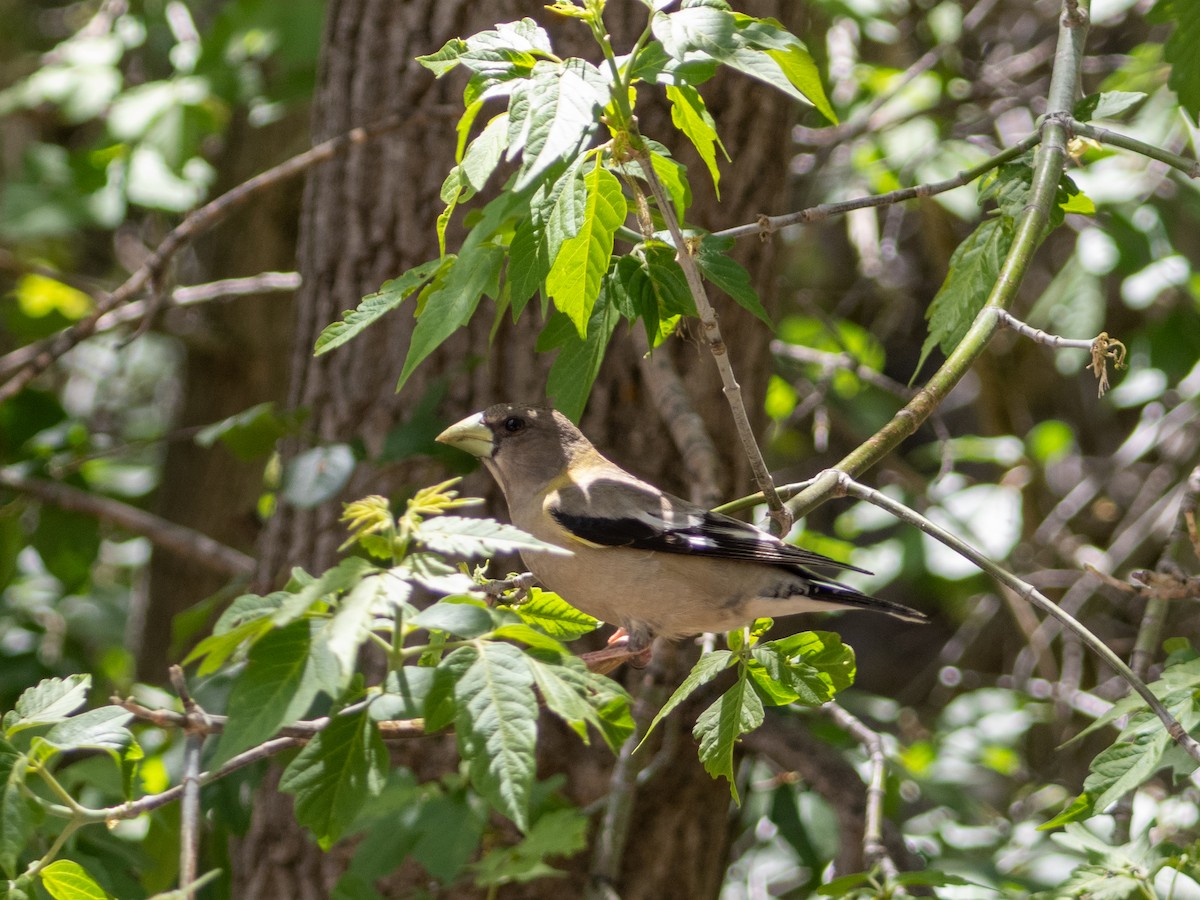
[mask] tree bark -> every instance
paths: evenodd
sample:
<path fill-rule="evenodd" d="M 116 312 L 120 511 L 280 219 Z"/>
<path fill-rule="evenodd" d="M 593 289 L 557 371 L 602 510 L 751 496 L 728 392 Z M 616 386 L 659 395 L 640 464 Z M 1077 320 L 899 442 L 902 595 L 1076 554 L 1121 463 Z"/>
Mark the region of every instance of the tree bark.
<path fill-rule="evenodd" d="M 314 359 L 311 347 L 321 329 L 389 278 L 438 254 L 433 223 L 442 206 L 437 193 L 452 160 L 462 82 L 435 79 L 411 60 L 440 47 L 445 40 L 527 15 L 548 22 L 542 3 L 344 0 L 330 5 L 313 120 L 314 142 L 399 111 L 412 115 L 408 127 L 351 151 L 311 173 L 305 192 L 298 258 L 305 283 L 297 296 L 289 405 L 310 409 L 309 430 L 319 442 L 360 442 L 369 461 L 377 457 L 390 432 L 410 417 L 424 396 L 438 392 L 440 417 L 445 423 L 498 401 L 541 398 L 550 361 L 533 350 L 540 323 L 529 311 L 516 327 L 506 322 L 489 345 L 490 317 L 486 308 L 422 365 L 398 395 L 394 389 L 414 323 L 408 307 L 389 315 L 340 350 Z M 618 892 L 624 897 L 717 896 L 729 844 L 728 785 L 711 780 L 698 763 L 689 723 L 681 724 L 681 738 L 657 777 L 639 789 Z M 757 213 L 775 211 L 786 184 L 790 124 L 796 111 L 786 99 L 738 78 L 717 78 L 703 92 L 735 164 L 723 169 L 720 207 L 704 187 L 705 169 L 674 131 L 665 110 L 638 107 L 642 132 L 666 143 L 688 164 L 697 196 L 689 219 L 710 229 L 754 220 Z M 685 494 L 694 475 L 683 470 L 659 409 L 651 401 L 633 332 L 619 326 L 581 425 L 603 451 L 644 476 Z M 258 886 L 304 883 L 307 896 L 325 896 L 337 869 L 294 824 L 285 801 L 256 804 L 250 831 L 234 855 L 245 862 L 235 874 L 235 897 L 267 897 Z M 717 447 L 721 462 L 719 492 L 731 495 L 751 489 L 713 361 L 705 345 L 687 333 L 656 352 L 670 357 Z M 268 586 L 293 564 L 317 572 L 332 564 L 342 537 L 339 502 L 310 509 L 280 507 L 264 534 L 260 583 Z M 609 752 L 583 747 L 574 735 L 548 725 L 540 740 L 541 776 L 564 771 L 571 799 L 585 804 L 606 793 L 613 760 Z M 760 402 L 768 373 L 768 330 L 722 296 L 715 298 L 724 335 L 753 417 L 761 424 Z M 362 462 L 344 492 L 346 499 L 374 492 L 395 497 L 446 476 L 440 465 L 425 457 L 384 464 Z M 534 898 L 573 895 L 587 883 L 589 852 L 572 861 L 571 888 L 556 879 L 505 889 L 505 895 Z M 764 299 L 771 301 L 771 245 L 747 242 L 737 250 Z M 612 3 L 608 23 L 616 41 L 642 30 L 646 9 L 638 3 Z M 506 516 L 491 480 L 478 473 L 468 478 L 463 490 L 491 498 L 493 515 Z M 435 740 L 419 745 L 447 771 L 458 765 L 451 745 Z M 745 3 L 750 13 L 794 20 L 793 3 Z M 587 36 L 576 22 L 549 21 L 556 40 L 577 41 Z M 387 896 L 405 896 L 420 884 L 401 875 L 387 886 Z M 562 44 L 567 53 L 597 55 L 581 45 Z"/>

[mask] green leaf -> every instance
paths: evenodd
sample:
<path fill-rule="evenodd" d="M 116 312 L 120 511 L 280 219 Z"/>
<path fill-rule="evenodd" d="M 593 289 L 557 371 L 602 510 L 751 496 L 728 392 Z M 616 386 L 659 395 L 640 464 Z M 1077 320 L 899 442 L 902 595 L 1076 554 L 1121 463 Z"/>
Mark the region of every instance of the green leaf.
<path fill-rule="evenodd" d="M 678 221 L 681 223 L 685 220 L 686 212 L 692 201 L 691 188 L 686 176 L 686 166 L 669 156 L 663 147 L 662 150 L 650 149 L 650 157 L 652 168 L 670 197 L 675 209 Z M 637 173 L 640 178 L 644 176 L 639 164 Z M 648 145 L 653 143 L 647 140 Z"/>
<path fill-rule="evenodd" d="M 795 43 L 782 50 L 767 50 L 767 55 L 774 61 L 790 84 L 832 124 L 838 124 L 838 118 L 829 101 L 823 87 L 817 66 L 808 51 L 799 43 Z"/>
<path fill-rule="evenodd" d="M 843 643 L 838 633 L 819 631 L 808 631 L 798 633 L 764 645 L 778 648 L 783 654 L 794 662 L 801 662 L 817 671 L 825 682 L 836 692 L 849 688 L 854 682 L 856 671 L 856 662 L 853 648 Z"/>
<path fill-rule="evenodd" d="M 96 517 L 63 509 L 43 503 L 38 510 L 38 521 L 30 542 L 41 558 L 47 570 L 62 583 L 65 592 L 69 593 L 83 586 L 89 577 L 100 548 L 100 531 Z"/>
<path fill-rule="evenodd" d="M 388 673 L 383 690 L 370 704 L 369 711 L 372 718 L 377 721 L 413 719 L 423 717 L 426 700 L 431 690 L 435 669 L 415 666 L 405 666 Z"/>
<path fill-rule="evenodd" d="M 519 153 L 523 159 L 512 189 L 518 191 L 536 184 L 543 174 L 558 161 L 571 157 L 592 137 L 599 125 L 599 114 L 609 101 L 609 82 L 595 66 L 581 59 L 569 59 L 562 62 L 538 61 L 534 66 L 530 78 L 519 83 L 512 93 L 509 106 L 508 159 L 513 161 Z"/>
<path fill-rule="evenodd" d="M 534 651 L 527 655 L 537 686 L 547 707 L 571 727 L 585 742 L 590 744 L 588 726 L 594 727 L 612 750 L 616 751 L 632 732 L 634 725 L 629 709 L 631 701 L 625 690 L 609 678 L 590 672 L 577 658 Z"/>
<path fill-rule="evenodd" d="M 382 570 L 366 560 L 358 557 L 348 557 L 341 560 L 337 565 L 323 573 L 319 578 L 306 584 L 294 593 L 288 594 L 278 606 L 271 620 L 275 626 L 281 627 L 294 621 L 309 612 L 318 601 L 331 599 L 334 595 L 351 589 L 363 579 Z"/>
<path fill-rule="evenodd" d="M 653 33 L 673 58 L 681 62 L 687 61 L 697 52 L 772 86 L 797 100 L 816 106 L 829 121 L 836 123 L 837 119 L 827 99 L 814 63 L 801 41 L 772 19 L 759 19 L 731 11 L 724 5 L 704 3 L 685 7 L 674 13 L 654 17 Z"/>
<path fill-rule="evenodd" d="M 447 515 L 442 515 L 422 521 L 413 532 L 415 540 L 431 550 L 456 557 L 463 556 L 469 557 L 531 549 L 561 555 L 569 555 L 570 551 L 540 540 L 513 526 L 490 519 Z"/>
<path fill-rule="evenodd" d="M 1109 91 L 1086 96 L 1077 103 L 1074 110 L 1074 118 L 1084 122 L 1100 119 L 1118 119 L 1141 104 L 1149 96 L 1142 92 Z"/>
<path fill-rule="evenodd" d="M 300 752 L 282 774 L 279 785 L 280 789 L 295 796 L 295 812 L 297 820 L 313 832 L 323 850 L 327 850 L 340 839 L 368 798 L 378 795 L 383 787 L 389 765 L 388 753 L 371 717 L 364 712 L 353 716 L 335 716 Z"/>
<path fill-rule="evenodd" d="M 213 627 L 213 635 L 218 636 L 226 634 L 247 622 L 274 614 L 293 594 L 287 591 L 276 591 L 264 596 L 249 594 L 239 596 L 222 613 Z"/>
<path fill-rule="evenodd" d="M 601 288 L 601 293 L 587 326 L 586 338 L 581 339 L 573 328 L 569 330 L 547 378 L 546 394 L 553 399 L 555 407 L 573 421 L 578 421 L 582 414 L 603 361 L 608 344 L 620 318 L 618 308 L 607 299 L 609 283 L 607 277 Z"/>
<path fill-rule="evenodd" d="M 448 264 L 450 260 L 438 258 L 415 266 L 397 278 L 385 282 L 378 292 L 364 296 L 355 310 L 344 312 L 342 321 L 332 323 L 324 328 L 315 343 L 314 355 L 321 355 L 349 341 L 385 314 L 398 307 L 411 295 L 422 288 Z"/>
<path fill-rule="evenodd" d="M 528 826 L 528 807 L 536 765 L 535 751 L 538 708 L 529 661 L 521 651 L 502 642 L 459 647 L 445 658 L 439 667 L 455 676 L 456 732 L 460 754 L 467 763 L 472 784 L 491 804 L 524 831 Z"/>
<path fill-rule="evenodd" d="M 1081 793 L 1066 805 L 1062 811 L 1052 818 L 1038 827 L 1039 831 L 1049 830 L 1060 827 L 1072 822 L 1091 817 L 1094 813 L 1094 805 L 1090 796 L 1085 793 Z"/>
<path fill-rule="evenodd" d="M 324 643 L 316 639 L 322 626 L 319 621 L 302 619 L 267 634 L 251 648 L 246 666 L 235 681 L 228 701 L 226 726 L 218 744 L 213 765 L 218 766 L 239 753 L 270 738 L 285 724 L 296 721 L 308 710 L 320 692 L 334 693 L 339 680 L 338 664 Z"/>
<path fill-rule="evenodd" d="M 447 272 L 444 281 L 426 298 L 413 333 L 397 389 L 403 386 L 414 369 L 456 331 L 470 320 L 485 292 L 494 297 L 498 294 L 499 275 L 505 258 L 504 248 L 490 244 L 476 247 L 472 253 L 466 253 L 466 247 Z M 483 224 L 477 224 L 473 232 L 481 228 Z"/>
<path fill-rule="evenodd" d="M 23 691 L 17 700 L 13 712 L 6 715 L 4 721 L 5 734 L 9 736 L 24 728 L 63 721 L 84 704 L 91 685 L 91 675 L 76 674 L 63 678 L 52 678 L 44 679 L 34 686 Z"/>
<path fill-rule="evenodd" d="M 530 591 L 529 599 L 512 608 L 524 622 L 559 640 L 570 641 L 594 631 L 600 624 L 599 620 L 573 607 L 557 594 L 534 587 Z"/>
<path fill-rule="evenodd" d="M 703 238 L 695 258 L 704 277 L 729 295 L 744 309 L 753 314 L 774 331 L 774 325 L 752 284 L 749 273 L 738 263 L 726 254 L 733 246 L 733 239 L 708 235 Z"/>
<path fill-rule="evenodd" d="M 334 616 L 323 627 L 322 639 L 337 662 L 340 670 L 339 689 L 346 690 L 357 667 L 358 652 L 363 643 L 367 641 L 370 629 L 376 615 L 386 606 L 391 606 L 390 599 L 393 584 L 404 585 L 405 583 L 385 573 L 366 577 L 353 586 L 339 602 Z"/>
<path fill-rule="evenodd" d="M 219 441 L 237 458 L 244 461 L 249 461 L 271 454 L 280 438 L 297 433 L 307 416 L 307 412 L 302 409 L 280 414 L 273 400 L 253 406 L 231 417 L 203 428 L 193 439 L 199 446 L 210 447 Z"/>
<path fill-rule="evenodd" d="M 1166 41 L 1164 47 L 1164 59 L 1172 65 L 1168 85 L 1178 96 L 1180 104 L 1191 116 L 1195 123 L 1200 117 L 1200 6 L 1190 0 L 1160 0 L 1151 12 L 1160 22 L 1165 18 L 1173 21 L 1175 28 Z"/>
<path fill-rule="evenodd" d="M 287 462 L 284 471 L 280 497 L 297 508 L 312 508 L 333 498 L 347 483 L 357 463 L 353 449 L 347 444 L 338 443 L 312 448 L 300 453 Z"/>
<path fill-rule="evenodd" d="M 556 307 L 567 315 L 575 325 L 581 338 L 585 338 L 593 307 L 599 294 L 602 278 L 609 269 L 614 243 L 615 232 L 625 219 L 627 208 L 619 180 L 602 166 L 598 158 L 595 167 L 585 177 L 586 203 L 578 232 L 563 243 L 552 264 L 546 282 L 546 288 Z"/>
<path fill-rule="evenodd" d="M 52 862 L 40 870 L 38 874 L 45 889 L 55 900 L 110 900 L 110 895 L 104 891 L 83 867 L 71 860 L 61 859 Z"/>
<path fill-rule="evenodd" d="M 1151 730 L 1132 736 L 1132 740 L 1119 740 L 1099 754 L 1092 763 L 1090 775 L 1084 781 L 1084 792 L 1093 798 L 1093 809 L 1102 812 L 1131 790 L 1139 786 L 1164 765 L 1163 756 L 1172 743 L 1167 733 L 1159 726 L 1156 717 Z M 1151 717 L 1147 714 L 1141 714 L 1148 722 Z"/>
<path fill-rule="evenodd" d="M 514 320 L 519 317 L 528 301 L 543 285 L 550 268 L 550 260 L 543 229 L 531 217 L 525 219 L 516 229 L 509 251 L 509 257 L 505 274 L 505 284 L 512 307 Z"/>
<path fill-rule="evenodd" d="M 476 191 L 482 191 L 488 179 L 497 166 L 507 145 L 508 131 L 508 114 L 500 114 L 491 120 L 480 135 L 469 145 L 462 160 L 462 173 L 469 185 Z"/>
<path fill-rule="evenodd" d="M 710 682 L 737 661 L 729 650 L 715 650 L 700 657 L 689 674 L 655 716 L 646 732 L 647 738 L 654 728 L 681 703 L 702 686 Z"/>
<path fill-rule="evenodd" d="M 16 878 L 19 857 L 32 836 L 33 824 L 30 808 L 22 790 L 26 774 L 27 758 L 6 740 L 0 738 L 0 870 L 9 878 Z"/>
<path fill-rule="evenodd" d="M 471 639 L 489 632 L 496 627 L 496 619 L 487 607 L 477 602 L 440 602 L 427 607 L 410 620 L 412 624 L 427 630 L 438 630 L 447 632 L 461 638 Z"/>
<path fill-rule="evenodd" d="M 541 878 L 565 874 L 548 866 L 544 861 L 549 857 L 569 857 L 583 849 L 587 842 L 588 819 L 579 809 L 567 808 L 546 812 L 537 819 L 527 835 L 517 844 L 489 851 L 474 867 L 476 886 L 490 887 L 513 883 L 522 883 Z"/>
<path fill-rule="evenodd" d="M 681 83 L 677 86 L 668 84 L 665 89 L 667 97 L 671 104 L 672 123 L 688 138 L 707 167 L 712 179 L 717 198 L 719 199 L 719 170 L 716 157 L 717 147 L 728 162 L 730 158 L 719 137 L 714 120 L 708 111 L 700 94 L 692 85 Z M 680 221 L 684 219 L 684 210 L 677 210 Z"/>
<path fill-rule="evenodd" d="M 926 313 L 930 333 L 924 343 L 913 377 L 914 381 L 934 347 L 940 346 L 947 355 L 955 348 L 965 335 L 990 294 L 1013 239 L 1012 221 L 1007 217 L 986 219 L 957 248 L 951 258 L 946 278 Z"/>
<path fill-rule="evenodd" d="M 762 701 L 751 685 L 743 668 L 734 685 L 713 704 L 700 715 L 692 732 L 700 743 L 699 756 L 706 771 L 715 778 L 723 776 L 729 781 L 731 793 L 736 803 L 740 802 L 734 781 L 733 764 L 733 749 L 738 738 L 762 724 L 764 716 Z"/>
<path fill-rule="evenodd" d="M 133 719 L 133 715 L 121 707 L 107 706 L 89 710 L 58 723 L 45 734 L 44 741 L 60 750 L 87 749 L 100 749 L 112 752 L 119 763 L 120 754 L 134 743 L 133 735 L 125 726 Z"/>
<path fill-rule="evenodd" d="M 225 663 L 243 644 L 255 642 L 273 628 L 271 618 L 265 615 L 243 621 L 232 629 L 219 633 L 214 633 L 197 644 L 184 660 L 182 664 L 187 665 L 197 660 L 203 660 L 197 671 L 201 677 L 209 675 L 220 669 Z"/>

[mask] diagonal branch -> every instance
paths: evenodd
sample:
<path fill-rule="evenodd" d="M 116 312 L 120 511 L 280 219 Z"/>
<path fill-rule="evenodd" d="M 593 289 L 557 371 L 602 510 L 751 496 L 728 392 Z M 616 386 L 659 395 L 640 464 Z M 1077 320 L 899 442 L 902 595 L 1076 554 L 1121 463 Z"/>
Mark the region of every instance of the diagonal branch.
<path fill-rule="evenodd" d="M 1017 222 L 1014 239 L 989 296 L 962 340 L 925 386 L 883 428 L 840 461 L 836 468 L 852 476 L 859 474 L 879 461 L 918 429 L 978 359 L 1000 327 L 999 312 L 1011 306 L 1035 252 L 1045 236 L 1066 159 L 1067 126 L 1078 89 L 1087 25 L 1085 7 L 1074 4 L 1064 6 L 1048 95 L 1047 114 L 1039 125 L 1042 139 L 1036 155 L 1029 200 Z M 794 512 L 801 516 L 831 496 L 838 482 L 826 473 L 790 503 Z"/>
<path fill-rule="evenodd" d="M 100 297 L 93 312 L 85 319 L 59 333 L 43 350 L 0 384 L 0 403 L 7 401 L 66 352 L 94 333 L 101 316 L 121 306 L 161 279 L 167 265 L 177 252 L 198 235 L 210 228 L 266 188 L 305 172 L 313 166 L 328 161 L 348 149 L 386 133 L 444 111 L 441 107 L 430 110 L 411 110 L 395 114 L 330 139 L 251 178 L 188 214 L 163 240 L 145 262 L 111 293 Z"/>
<path fill-rule="evenodd" d="M 1042 131 L 1036 130 L 1012 146 L 992 156 L 970 169 L 965 170 L 948 179 L 894 190 L 889 192 L 823 204 L 776 216 L 761 216 L 756 223 L 737 226 L 714 232 L 716 236 L 735 238 L 757 235 L 763 238 L 790 225 L 818 222 L 859 209 L 883 207 L 913 199 L 929 197 L 965 186 L 990 171 L 1022 155 L 1042 141 Z"/>
<path fill-rule="evenodd" d="M 147 537 L 154 543 L 195 561 L 222 575 L 234 577 L 249 577 L 255 571 L 256 563 L 252 557 L 195 530 L 182 526 L 130 505 L 57 482 L 26 477 L 9 467 L 0 470 L 0 486 L 24 494 L 73 512 L 79 512 Z"/>
<path fill-rule="evenodd" d="M 858 483 L 849 474 L 833 469 L 821 474 L 830 476 L 837 493 L 854 497 L 880 507 L 902 521 L 919 529 L 947 546 L 1048 615 L 1057 620 L 1120 676 L 1147 704 L 1164 725 L 1169 734 L 1189 756 L 1200 762 L 1200 742 L 1189 735 L 1182 725 L 1166 708 L 1145 683 L 1098 637 L 1062 608 L 1050 600 L 1033 586 L 992 561 L 977 549 L 906 506 L 875 490 Z"/>

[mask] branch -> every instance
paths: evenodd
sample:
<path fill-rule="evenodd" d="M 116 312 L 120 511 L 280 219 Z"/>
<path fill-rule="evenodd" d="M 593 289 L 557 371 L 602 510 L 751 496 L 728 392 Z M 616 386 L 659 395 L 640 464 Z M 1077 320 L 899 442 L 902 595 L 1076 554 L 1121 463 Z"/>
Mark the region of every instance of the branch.
<path fill-rule="evenodd" d="M 853 477 L 874 465 L 914 432 L 944 400 L 987 347 L 1000 324 L 997 310 L 1006 310 L 1011 305 L 1035 251 L 1044 238 L 1066 158 L 1067 121 L 1076 96 L 1087 24 L 1086 17 L 1064 14 L 1060 21 L 1059 34 L 1048 97 L 1047 114 L 1040 124 L 1041 140 L 1035 159 L 1029 201 L 1017 223 L 1013 242 L 990 294 L 965 336 L 928 383 L 880 430 L 839 462 L 837 468 Z M 790 503 L 795 514 L 803 515 L 830 496 L 836 487 L 836 479 L 822 477 Z"/>
<path fill-rule="evenodd" d="M 984 174 L 1020 156 L 1042 140 L 1042 131 L 1033 132 L 1018 143 L 949 179 L 843 201 L 821 204 L 795 212 L 776 216 L 760 216 L 756 223 L 733 227 L 715 232 L 716 236 L 736 238 L 757 235 L 764 239 L 787 225 L 818 222 L 859 209 L 889 206 L 912 199 L 928 197 L 967 185 Z"/>
<path fill-rule="evenodd" d="M 1048 333 L 1032 327 L 1019 320 L 1003 309 L 997 308 L 995 314 L 1002 325 L 1035 342 L 1056 349 L 1077 349 L 1088 350 L 1091 355 L 1091 363 L 1086 367 L 1092 370 L 1098 380 L 1098 397 L 1103 397 L 1109 387 L 1107 368 L 1107 361 L 1111 359 L 1116 369 L 1124 368 L 1127 350 L 1123 342 L 1109 337 L 1108 332 L 1101 332 L 1097 337 L 1090 339 L 1069 339 Z"/>
<path fill-rule="evenodd" d="M 1175 524 L 1160 557 L 1156 573 L 1141 573 L 1147 582 L 1147 604 L 1141 620 L 1130 662 L 1131 669 L 1141 677 L 1145 676 L 1160 644 L 1162 632 L 1171 601 L 1182 598 L 1171 594 L 1170 588 L 1182 584 L 1184 595 L 1200 593 L 1200 588 L 1190 592 L 1177 560 L 1192 543 L 1189 531 L 1194 527 L 1195 515 L 1200 497 L 1200 465 L 1190 472 L 1178 510 Z M 1168 590 L 1154 589 L 1164 582 Z"/>
<path fill-rule="evenodd" d="M 830 470 L 821 475 L 831 475 L 838 493 L 866 501 L 887 511 L 900 520 L 914 526 L 954 550 L 979 568 L 1059 622 L 1074 634 L 1124 680 L 1147 704 L 1163 723 L 1171 737 L 1194 759 L 1200 762 L 1200 745 L 1171 714 L 1143 681 L 1104 643 L 1070 614 L 1047 598 L 1032 585 L 988 559 L 982 552 L 936 525 L 913 510 L 881 493 L 856 482 L 845 472 Z"/>
<path fill-rule="evenodd" d="M 186 306 L 230 297 L 293 291 L 299 288 L 302 279 L 297 272 L 265 272 L 255 276 L 225 279 L 198 285 L 179 287 L 173 291 L 166 306 Z M 156 310 L 153 301 L 134 301 L 102 315 L 96 323 L 93 333 L 103 333 L 125 324 L 139 321 Z M 6 377 L 11 373 L 29 364 L 41 354 L 48 351 L 58 335 L 51 336 L 16 349 L 0 358 L 0 378 Z M 49 270 L 49 276 L 69 284 L 63 274 Z"/>
<path fill-rule="evenodd" d="M 866 806 L 863 830 L 863 846 L 864 862 L 868 868 L 878 865 L 883 874 L 890 879 L 898 874 L 897 866 L 890 857 L 883 841 L 883 809 L 886 798 L 886 760 L 882 739 L 878 733 L 869 728 L 835 701 L 830 700 L 821 709 L 838 725 L 860 743 L 867 752 L 870 764 L 870 778 L 866 790 Z"/>
<path fill-rule="evenodd" d="M 443 112 L 442 107 L 431 110 L 414 110 L 397 113 L 328 140 L 253 177 L 190 213 L 172 230 L 143 264 L 122 284 L 111 293 L 100 298 L 92 314 L 54 337 L 46 348 L 0 384 L 0 404 L 11 398 L 62 355 L 95 332 L 99 319 L 105 314 L 123 305 L 160 279 L 168 263 L 178 251 L 196 236 L 211 227 L 265 189 L 304 172 L 313 166 L 328 161 L 347 149 L 425 117 Z"/>
<path fill-rule="evenodd" d="M 0 470 L 0 486 L 32 496 L 66 510 L 85 514 L 149 538 L 155 544 L 193 560 L 222 575 L 236 577 L 249 577 L 255 570 L 257 564 L 251 556 L 219 542 L 200 532 L 172 522 L 128 504 L 53 481 L 29 478 L 9 467 Z"/>
<path fill-rule="evenodd" d="M 792 516 L 779 497 L 754 435 L 738 384 L 718 322 L 718 317 L 707 296 L 699 269 L 681 229 L 674 210 L 644 148 L 638 148 L 636 157 L 674 242 L 678 260 L 694 300 L 705 337 L 717 366 L 740 440 L 756 482 L 768 506 L 772 522 L 772 531 L 778 535 L 786 535 L 792 525 Z"/>
<path fill-rule="evenodd" d="M 1200 161 L 1189 159 L 1159 147 L 1113 131 L 1081 122 L 1073 118 L 1067 118 L 1066 123 L 1071 132 L 1076 135 L 1138 153 L 1176 169 L 1191 179 L 1200 178 Z"/>
<path fill-rule="evenodd" d="M 152 709 L 144 706 L 133 699 L 114 696 L 111 700 L 113 705 L 119 706 L 132 714 L 138 719 L 163 728 L 179 728 L 190 733 L 200 733 L 206 736 L 224 733 L 227 716 L 206 713 L 201 717 L 164 708 Z M 383 740 L 402 739 L 426 736 L 423 719 L 381 721 L 376 723 Z M 303 743 L 315 736 L 329 725 L 331 718 L 327 716 L 311 720 L 302 720 L 282 727 L 277 731 L 277 736 L 297 739 Z M 337 715 L 351 715 L 361 711 L 362 704 L 355 704 L 340 711 Z"/>
<path fill-rule="evenodd" d="M 185 900 L 190 900 L 194 893 L 199 851 L 201 754 L 205 738 L 203 733 L 193 730 L 186 733 L 181 785 L 182 791 L 180 834 L 180 867 L 179 884 Z M 186 714 L 189 718 L 203 719 L 207 715 L 191 695 L 181 667 L 170 666 L 169 675 L 172 684 L 183 703 Z"/>

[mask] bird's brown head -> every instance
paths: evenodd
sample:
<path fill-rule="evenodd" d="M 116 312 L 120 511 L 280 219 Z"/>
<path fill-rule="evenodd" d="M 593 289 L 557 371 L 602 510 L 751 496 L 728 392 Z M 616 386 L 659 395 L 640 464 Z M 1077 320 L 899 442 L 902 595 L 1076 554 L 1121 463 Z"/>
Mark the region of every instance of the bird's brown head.
<path fill-rule="evenodd" d="M 468 417 L 449 427 L 435 439 L 440 442 L 461 449 L 481 459 L 505 490 L 518 472 L 524 473 L 520 483 L 530 487 L 567 469 L 570 463 L 581 455 L 596 452 L 590 443 L 567 417 L 548 406 L 501 403 Z"/>

